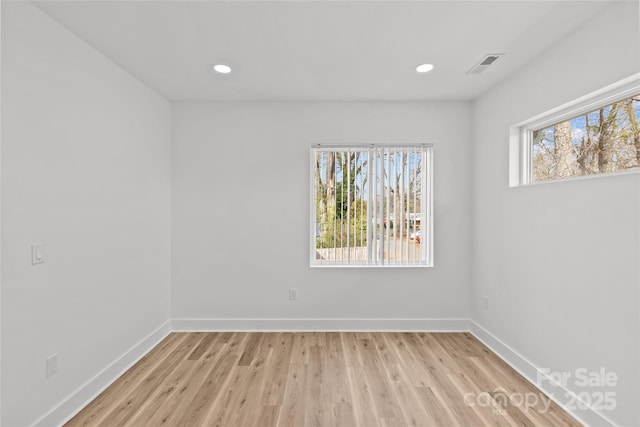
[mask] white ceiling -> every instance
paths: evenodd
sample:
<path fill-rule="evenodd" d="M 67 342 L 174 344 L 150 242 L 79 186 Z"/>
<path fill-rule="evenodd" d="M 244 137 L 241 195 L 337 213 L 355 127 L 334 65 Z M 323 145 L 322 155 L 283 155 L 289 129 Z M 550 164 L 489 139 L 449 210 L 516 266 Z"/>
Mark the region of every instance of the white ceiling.
<path fill-rule="evenodd" d="M 292 100 L 370 101 L 375 100 L 471 100 L 530 61 L 606 7 L 607 1 L 255 1 L 145 1 L 41 1 L 34 4 L 128 71 L 170 100 Z M 487 53 L 506 53 L 482 75 L 464 74 Z M 211 70 L 211 65 L 220 61 L 234 67 L 231 75 L 218 75 Z M 420 76 L 413 68 L 421 62 L 433 62 L 437 67 L 431 72 Z"/>

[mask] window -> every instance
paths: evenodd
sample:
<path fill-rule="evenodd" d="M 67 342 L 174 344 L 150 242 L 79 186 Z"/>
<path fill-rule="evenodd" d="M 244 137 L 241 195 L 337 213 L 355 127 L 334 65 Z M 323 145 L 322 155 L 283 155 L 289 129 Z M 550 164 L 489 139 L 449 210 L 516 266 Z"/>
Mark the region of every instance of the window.
<path fill-rule="evenodd" d="M 432 169 L 431 145 L 424 144 L 412 146 L 315 146 L 311 148 L 311 195 L 310 266 L 433 266 Z"/>
<path fill-rule="evenodd" d="M 637 76 L 623 81 L 533 119 L 512 129 L 512 151 L 514 137 L 518 146 L 515 150 L 520 152 L 522 156 L 512 155 L 512 167 L 511 186 L 603 174 L 618 173 L 633 170 L 640 170 L 640 87 Z M 514 160 L 519 170 L 513 173 Z"/>

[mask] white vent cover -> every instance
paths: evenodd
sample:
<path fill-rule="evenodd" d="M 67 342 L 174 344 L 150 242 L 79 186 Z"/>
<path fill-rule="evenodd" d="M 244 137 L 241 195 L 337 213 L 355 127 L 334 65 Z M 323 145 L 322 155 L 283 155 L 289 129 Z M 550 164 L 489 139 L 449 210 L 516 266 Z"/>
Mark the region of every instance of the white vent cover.
<path fill-rule="evenodd" d="M 487 54 L 476 64 L 465 74 L 480 74 L 483 72 L 502 56 L 504 56 L 503 52 L 496 54 Z"/>

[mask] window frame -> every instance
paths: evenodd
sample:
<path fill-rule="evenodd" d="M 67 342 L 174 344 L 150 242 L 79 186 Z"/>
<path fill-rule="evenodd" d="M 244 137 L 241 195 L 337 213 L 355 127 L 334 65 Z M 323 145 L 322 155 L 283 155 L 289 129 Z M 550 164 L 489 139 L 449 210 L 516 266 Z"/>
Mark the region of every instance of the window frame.
<path fill-rule="evenodd" d="M 547 127 L 609 105 L 640 93 L 640 72 L 610 85 L 540 114 L 515 125 L 510 128 L 509 145 L 509 187 L 516 187 L 595 178 L 600 177 L 640 173 L 640 168 L 578 176 L 574 176 L 560 179 L 551 179 L 543 181 L 533 181 L 533 131 Z"/>
<path fill-rule="evenodd" d="M 309 203 L 310 209 L 308 229 L 309 243 L 309 267 L 314 268 L 430 268 L 434 266 L 434 210 L 433 205 L 434 197 L 433 172 L 434 156 L 433 143 L 414 143 L 412 144 L 312 144 L 309 148 Z M 421 230 L 427 230 L 426 239 L 421 240 L 421 246 L 424 242 L 426 255 L 424 262 L 411 264 L 387 264 L 374 262 L 370 259 L 365 263 L 359 263 L 347 264 L 343 263 L 319 262 L 316 258 L 316 228 L 315 171 L 316 165 L 315 152 L 320 151 L 330 151 L 334 149 L 338 151 L 345 151 L 350 149 L 363 150 L 368 150 L 370 154 L 376 149 L 395 149 L 407 148 L 416 148 L 426 153 L 425 163 L 426 169 L 422 178 L 426 184 L 424 190 L 426 199 L 423 203 L 426 209 L 421 218 L 426 226 L 421 226 Z M 367 222 L 370 227 L 371 215 Z"/>

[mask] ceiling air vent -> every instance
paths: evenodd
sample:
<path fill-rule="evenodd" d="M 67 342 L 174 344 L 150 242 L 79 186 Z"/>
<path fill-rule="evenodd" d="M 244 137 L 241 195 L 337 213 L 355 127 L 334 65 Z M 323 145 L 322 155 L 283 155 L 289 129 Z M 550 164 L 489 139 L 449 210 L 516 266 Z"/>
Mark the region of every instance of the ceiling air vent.
<path fill-rule="evenodd" d="M 505 54 L 488 54 L 483 57 L 480 61 L 469 70 L 466 74 L 480 74 L 482 73 L 497 60 Z"/>

